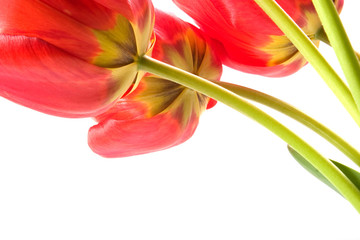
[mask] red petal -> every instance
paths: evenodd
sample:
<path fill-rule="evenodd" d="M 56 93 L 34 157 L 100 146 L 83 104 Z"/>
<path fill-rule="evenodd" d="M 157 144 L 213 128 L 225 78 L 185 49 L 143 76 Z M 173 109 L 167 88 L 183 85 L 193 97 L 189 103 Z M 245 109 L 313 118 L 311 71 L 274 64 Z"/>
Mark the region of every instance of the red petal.
<path fill-rule="evenodd" d="M 212 48 L 215 47 L 211 39 L 205 36 L 202 31 L 190 24 L 174 16 L 172 16 L 159 10 L 155 10 L 156 18 L 155 32 L 157 36 L 157 42 L 152 54 L 153 58 L 159 59 L 159 60 L 178 67 L 207 79 L 215 81 L 220 81 L 222 70 L 222 64 L 219 57 L 215 53 Z M 174 52 L 168 50 L 172 48 L 178 52 L 183 54 L 183 62 L 176 62 L 171 58 Z M 217 102 L 210 98 L 206 108 L 209 109 L 215 106 Z M 184 47 L 184 42 L 186 42 L 187 47 Z M 174 59 L 179 60 L 179 57 Z M 204 71 L 201 70 L 202 67 Z"/>
<path fill-rule="evenodd" d="M 190 104 L 198 104 L 194 99 L 189 97 L 193 94 L 186 94 L 183 100 L 181 96 L 182 91 L 189 91 L 178 85 L 165 80 L 148 76 L 142 80 L 136 90 L 124 98 L 118 100 L 114 106 L 104 113 L 95 118 L 100 123 L 90 128 L 88 138 L 89 145 L 94 152 L 105 157 L 123 157 L 147 153 L 162 150 L 179 144 L 185 141 L 192 136 L 197 126 L 200 114 L 191 108 L 192 113 L 184 112 L 190 107 L 185 104 L 173 103 L 177 101 L 186 101 Z M 189 101 L 194 100 L 194 103 Z"/>
<path fill-rule="evenodd" d="M 210 38 L 206 37 L 198 28 L 174 16 L 170 15 L 156 9 L 156 19 L 155 32 L 157 37 L 157 41 L 153 52 L 152 57 L 185 70 L 202 77 L 211 80 L 216 81 L 220 80 L 222 69 L 222 65 L 219 57 L 215 53 Z"/>
<path fill-rule="evenodd" d="M 126 121 L 110 119 L 92 127 L 89 131 L 88 141 L 89 145 L 94 152 L 105 157 L 124 157 L 152 152 L 165 149 L 179 144 L 185 141 L 192 136 L 198 122 L 196 118 L 186 128 L 182 128 L 179 124 L 178 120 L 168 113 L 169 114 L 160 114 L 152 118 L 135 120 L 133 121 Z"/>
<path fill-rule="evenodd" d="M 340 11 L 341 13 L 344 4 L 344 0 L 335 0 L 334 2 L 336 7 L 339 13 Z"/>
<path fill-rule="evenodd" d="M 0 28 L 2 34 L 13 35 L 23 35 L 29 37 L 36 37 L 48 42 L 72 54 L 88 61 L 92 61 L 92 59 L 100 50 L 99 45 L 91 29 L 78 21 L 40 1 L 36 0 L 0 0 Z"/>
<path fill-rule="evenodd" d="M 306 62 L 300 54 L 296 54 L 296 49 L 289 41 L 286 45 L 286 38 L 279 40 L 273 38 L 284 35 L 272 21 L 257 5 L 253 0 L 200 0 L 196 1 L 190 0 L 173 0 L 178 6 L 197 21 L 201 28 L 211 37 L 218 41 L 217 48 L 219 54 L 226 65 L 242 71 L 269 76 L 282 76 L 290 74 L 296 71 L 303 66 Z M 320 20 L 310 15 L 316 15 L 316 13 L 311 0 L 277 0 L 277 2 L 297 23 L 300 27 L 312 29 L 306 34 L 313 35 L 320 27 Z M 342 0 L 335 2 L 339 10 L 342 7 Z M 279 41 L 278 46 L 273 42 Z"/>
<path fill-rule="evenodd" d="M 96 121 L 99 122 L 105 121 L 108 119 L 120 120 L 125 121 L 133 121 L 131 120 L 146 118 L 148 115 L 148 107 L 143 103 L 139 101 L 132 101 L 126 98 L 122 98 L 117 101 L 109 110 L 95 117 Z"/>
<path fill-rule="evenodd" d="M 217 101 L 211 98 L 210 98 L 208 103 L 206 107 L 206 109 L 210 109 L 214 107 L 217 103 Z"/>
<path fill-rule="evenodd" d="M 98 3 L 108 8 L 121 14 L 133 22 L 136 22 L 141 19 L 144 18 L 143 13 L 147 11 L 153 11 L 153 6 L 151 0 L 94 0 Z"/>
<path fill-rule="evenodd" d="M 100 123 L 90 128 L 88 137 L 90 146 L 94 152 L 106 157 L 123 157 L 157 151 L 171 147 L 181 143 L 191 137 L 197 126 L 200 114 L 205 110 L 206 106 L 210 107 L 214 105 L 214 101 L 209 101 L 209 98 L 177 84 L 153 75 L 149 73 L 140 83 L 136 89 L 124 98 L 118 100 L 114 106 L 104 113 L 95 118 Z M 157 41 L 154 48 L 153 57 L 212 80 L 219 80 L 221 73 L 221 62 L 214 56 L 213 52 L 198 29 L 179 19 L 157 11 L 155 31 L 157 35 Z"/>
<path fill-rule="evenodd" d="M 150 43 L 149 42 L 152 37 L 153 32 L 154 20 L 154 9 L 151 0 L 98 0 L 94 0 L 104 6 L 114 11 L 119 13 L 129 19 L 133 25 L 134 33 L 135 31 L 136 42 L 138 49 L 138 54 L 144 54 L 149 49 Z"/>
<path fill-rule="evenodd" d="M 107 8 L 102 5 L 91 0 L 78 0 L 74 1 L 64 0 L 40 0 L 43 2 L 57 10 L 80 22 L 86 26 L 99 30 L 104 30 L 108 29 L 113 28 L 116 20 L 116 13 L 108 8 Z"/>
<path fill-rule="evenodd" d="M 174 0 L 174 2 L 197 21 L 208 33 L 215 34 L 222 40 L 230 36 L 235 39 L 231 39 L 232 42 L 239 41 L 245 44 L 256 46 L 269 40 L 269 35 L 283 35 L 282 31 L 275 25 L 272 21 L 258 6 L 253 0 L 244 0 L 240 1 L 236 0 L 200 0 L 196 1 L 188 0 Z M 313 5 L 311 0 L 277 0 L 278 4 L 302 27 L 308 22 L 305 15 L 305 11 L 314 11 Z M 222 35 L 219 33 L 224 33 L 227 35 Z"/>
<path fill-rule="evenodd" d="M 270 77 L 279 77 L 291 75 L 297 71 L 307 63 L 303 56 L 298 52 L 290 52 L 286 55 L 285 61 L 279 62 L 278 63 L 269 65 L 270 59 L 271 61 L 271 56 L 264 52 L 256 48 L 243 48 L 238 45 L 234 45 L 233 43 L 227 43 L 223 45 L 220 43 L 214 43 L 215 48 L 223 63 L 223 64 L 235 69 L 245 72 Z M 294 46 L 292 51 L 297 51 Z"/>
<path fill-rule="evenodd" d="M 4 97 L 28 107 L 50 114 L 67 117 L 81 117 L 94 116 L 105 110 L 114 99 L 119 86 L 112 78 L 112 72 L 106 69 L 100 68 L 74 57 L 39 39 L 14 36 L 0 36 L 0 82 L 0 95 Z"/>

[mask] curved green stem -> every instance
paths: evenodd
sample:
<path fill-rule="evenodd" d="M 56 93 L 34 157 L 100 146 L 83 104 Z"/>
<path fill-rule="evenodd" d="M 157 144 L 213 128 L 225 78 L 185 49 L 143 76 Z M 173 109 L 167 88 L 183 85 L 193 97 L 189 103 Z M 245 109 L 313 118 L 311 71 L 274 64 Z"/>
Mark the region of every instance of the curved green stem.
<path fill-rule="evenodd" d="M 282 139 L 297 151 L 325 176 L 339 191 L 353 206 L 360 214 L 360 190 L 335 166 L 326 158 L 319 153 L 307 143 L 291 131 L 276 120 L 261 110 L 246 101 L 234 93 L 212 82 L 169 65 L 158 61 L 147 56 L 143 56 L 138 59 L 139 69 L 162 77 L 204 94 L 229 106 L 257 122 L 262 125 Z"/>
<path fill-rule="evenodd" d="M 314 68 L 319 74 L 341 102 L 359 126 L 360 126 L 360 113 L 353 97 L 350 91 L 346 85 L 321 54 L 313 43 L 307 36 L 274 0 L 254 0 L 284 33 L 295 46 L 302 54 L 305 58 Z"/>
<path fill-rule="evenodd" d="M 321 136 L 337 148 L 347 156 L 356 164 L 360 167 L 360 152 L 358 151 L 343 139 L 325 126 L 309 116 L 294 107 L 283 101 L 267 94 L 246 87 L 224 82 L 213 82 L 235 93 L 240 96 L 262 104 L 280 112 L 290 117 L 306 126 Z"/>
<path fill-rule="evenodd" d="M 355 101 L 359 110 L 360 104 L 360 65 L 357 57 L 352 46 L 341 21 L 336 8 L 332 0 L 312 0 L 329 40 L 329 41 L 335 52 L 342 68 L 345 76 L 349 84 L 349 86 Z"/>

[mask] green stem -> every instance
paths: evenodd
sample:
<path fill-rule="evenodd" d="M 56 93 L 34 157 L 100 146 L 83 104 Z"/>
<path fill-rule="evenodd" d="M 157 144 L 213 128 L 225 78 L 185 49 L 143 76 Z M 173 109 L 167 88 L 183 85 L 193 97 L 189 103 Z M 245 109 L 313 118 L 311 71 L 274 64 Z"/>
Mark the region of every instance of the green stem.
<path fill-rule="evenodd" d="M 307 36 L 275 1 L 271 0 L 254 0 L 284 33 L 305 58 L 314 68 L 319 74 L 341 102 L 359 126 L 360 126 L 360 113 L 353 97 L 349 89 L 338 75 L 321 54 L 313 43 Z"/>
<path fill-rule="evenodd" d="M 322 28 L 319 29 L 317 33 L 316 33 L 314 37 L 315 37 L 315 39 L 322 41 L 322 42 L 327 44 L 327 45 L 331 46 L 331 44 L 326 33 L 325 32 L 325 31 L 322 26 Z M 360 54 L 356 51 L 354 51 L 355 56 L 356 54 L 357 60 L 359 63 L 360 65 Z"/>
<path fill-rule="evenodd" d="M 234 93 L 212 82 L 182 70 L 158 61 L 147 56 L 143 56 L 138 59 L 139 69 L 159 76 L 185 86 L 208 96 L 229 106 L 259 123 L 282 139 L 297 151 L 325 176 L 339 191 L 353 206 L 360 214 L 360 191 L 342 172 L 327 159 L 320 154 L 307 143 L 291 131 L 276 120 L 261 110 L 246 101 Z"/>
<path fill-rule="evenodd" d="M 321 136 L 337 148 L 347 156 L 355 163 L 360 167 L 360 152 L 358 151 L 343 139 L 325 126 L 309 116 L 294 107 L 283 101 L 267 94 L 260 92 L 256 90 L 241 86 L 229 83 L 223 82 L 213 82 L 235 93 L 240 96 L 262 104 L 280 112 L 290 117 L 306 126 Z"/>
<path fill-rule="evenodd" d="M 353 95 L 355 101 L 359 110 L 360 104 L 360 64 L 344 28 L 336 8 L 332 0 L 312 0 L 329 40 L 329 41 L 335 52 L 342 68 L 345 76 L 349 84 L 350 89 Z"/>

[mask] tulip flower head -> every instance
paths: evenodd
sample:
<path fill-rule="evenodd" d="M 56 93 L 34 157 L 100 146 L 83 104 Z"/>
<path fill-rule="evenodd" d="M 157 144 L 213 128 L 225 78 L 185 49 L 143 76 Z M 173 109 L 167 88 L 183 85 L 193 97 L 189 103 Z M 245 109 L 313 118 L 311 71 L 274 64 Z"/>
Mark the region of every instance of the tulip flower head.
<path fill-rule="evenodd" d="M 143 73 L 138 73 L 136 58 L 142 55 L 151 53 L 153 35 L 154 11 L 150 0 L 31 0 L 0 0 L 0 95 L 6 98 L 23 105 L 46 113 L 66 117 L 85 117 L 97 115 L 109 108 L 115 101 L 131 88 L 136 86 Z"/>
<path fill-rule="evenodd" d="M 186 0 L 173 0 L 179 7 L 193 18 L 207 35 L 214 39 L 217 43 L 217 52 L 221 57 L 224 64 L 235 69 L 246 72 L 272 77 L 286 76 L 295 72 L 307 63 L 301 54 L 282 32 L 253 0 L 200 0 L 196 1 Z M 319 42 L 314 36 L 322 27 L 319 19 L 311 0 L 278 0 L 276 1 L 302 29 L 317 46 Z M 343 5 L 343 0 L 334 0 L 334 4 L 340 13 Z"/>
<path fill-rule="evenodd" d="M 140 82 L 139 86 L 133 92 L 117 101 L 116 105 L 106 112 L 96 117 L 98 124 L 89 129 L 89 145 L 94 152 L 106 157 L 123 157 L 147 153 L 164 149 L 180 144 L 192 136 L 198 124 L 200 114 L 208 107 L 214 106 L 214 101 L 197 92 L 152 74 L 147 74 Z M 221 63 L 214 54 L 212 49 L 198 29 L 193 26 L 163 12 L 156 11 L 156 21 L 155 25 L 156 41 L 153 51 L 153 57 L 157 59 L 210 80 L 219 80 L 222 72 Z"/>

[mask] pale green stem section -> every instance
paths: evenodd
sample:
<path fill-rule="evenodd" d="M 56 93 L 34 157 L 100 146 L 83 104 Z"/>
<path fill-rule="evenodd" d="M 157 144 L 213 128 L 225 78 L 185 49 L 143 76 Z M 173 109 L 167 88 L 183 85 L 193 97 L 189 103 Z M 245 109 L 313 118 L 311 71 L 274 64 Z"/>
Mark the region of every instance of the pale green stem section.
<path fill-rule="evenodd" d="M 321 136 L 336 147 L 348 157 L 355 163 L 360 167 L 360 154 L 358 150 L 353 147 L 343 139 L 325 126 L 309 116 L 294 107 L 283 101 L 270 95 L 246 87 L 224 82 L 213 82 L 235 93 L 240 96 L 262 104 L 273 109 L 278 111 L 284 114 L 301 123 Z"/>
<path fill-rule="evenodd" d="M 325 34 L 325 30 L 322 28 L 314 35 L 315 39 L 322 41 L 324 43 L 329 44 L 327 45 L 331 46 L 331 44 L 326 33 Z M 356 51 L 354 51 L 354 53 L 356 56 L 359 63 L 360 65 L 360 54 Z"/>
<path fill-rule="evenodd" d="M 206 95 L 231 107 L 262 125 L 282 139 L 306 159 L 326 177 L 339 191 L 353 206 L 360 214 L 360 191 L 342 172 L 327 159 L 320 154 L 307 143 L 291 131 L 276 120 L 261 110 L 246 101 L 234 93 L 212 82 L 169 65 L 158 61 L 147 56 L 143 56 L 138 59 L 139 69 L 159 76 L 192 89 L 198 92 Z"/>
<path fill-rule="evenodd" d="M 344 28 L 336 8 L 332 0 L 312 0 L 332 47 L 333 47 L 344 73 L 355 101 L 359 110 L 360 104 L 360 64 Z"/>
<path fill-rule="evenodd" d="M 311 40 L 307 36 L 275 1 L 271 0 L 254 0 L 274 22 L 284 33 L 305 58 L 314 68 L 319 74 L 341 102 L 359 126 L 360 126 L 360 113 L 350 91 L 346 85 L 321 54 Z"/>

